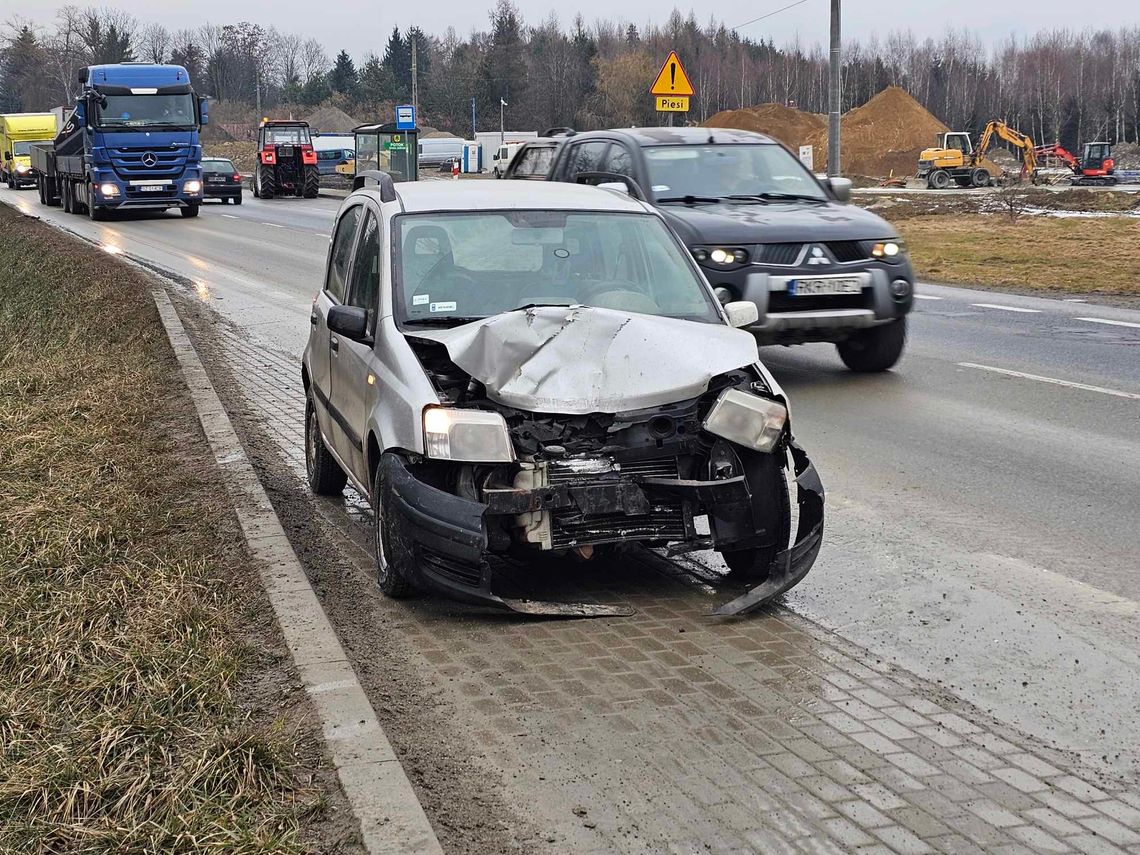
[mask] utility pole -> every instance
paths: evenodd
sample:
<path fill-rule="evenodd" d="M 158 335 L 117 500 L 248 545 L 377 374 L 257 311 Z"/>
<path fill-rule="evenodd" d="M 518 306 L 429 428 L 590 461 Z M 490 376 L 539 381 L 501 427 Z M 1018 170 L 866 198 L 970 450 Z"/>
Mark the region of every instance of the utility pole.
<path fill-rule="evenodd" d="M 471 97 L 471 109 L 472 131 L 472 140 L 476 140 L 476 97 Z"/>
<path fill-rule="evenodd" d="M 501 138 L 500 145 L 504 144 L 505 140 L 505 107 L 508 105 L 504 98 L 500 97 L 500 124 Z"/>
<path fill-rule="evenodd" d="M 841 175 L 841 121 L 842 99 L 841 72 L 841 0 L 831 0 L 830 57 L 829 100 L 828 165 L 827 169 L 828 177 L 837 177 Z"/>
<path fill-rule="evenodd" d="M 411 84 L 412 102 L 415 113 L 418 117 L 418 80 L 417 57 L 417 40 L 414 33 L 409 33 L 411 44 Z"/>

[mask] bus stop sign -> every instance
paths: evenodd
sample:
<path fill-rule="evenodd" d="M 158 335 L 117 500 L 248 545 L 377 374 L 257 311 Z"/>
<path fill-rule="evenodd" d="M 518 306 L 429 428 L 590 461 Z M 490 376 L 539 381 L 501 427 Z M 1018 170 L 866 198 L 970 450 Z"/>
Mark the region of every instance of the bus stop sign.
<path fill-rule="evenodd" d="M 400 130 L 410 130 L 416 127 L 415 107 L 412 105 L 401 105 L 396 107 L 396 127 Z"/>

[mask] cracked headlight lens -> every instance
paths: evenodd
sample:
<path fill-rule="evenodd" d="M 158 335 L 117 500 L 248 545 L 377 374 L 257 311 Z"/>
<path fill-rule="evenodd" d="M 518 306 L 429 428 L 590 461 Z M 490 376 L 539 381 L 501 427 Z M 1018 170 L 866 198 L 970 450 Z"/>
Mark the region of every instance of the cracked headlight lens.
<path fill-rule="evenodd" d="M 706 431 L 736 444 L 762 452 L 772 452 L 781 437 L 787 418 L 787 409 L 781 404 L 752 395 L 737 389 L 729 389 L 722 393 L 710 411 L 703 425 Z"/>
<path fill-rule="evenodd" d="M 464 462 L 509 462 L 514 460 L 513 448 L 505 421 L 499 413 L 476 410 L 429 407 L 424 410 L 423 421 L 425 454 L 429 457 Z"/>

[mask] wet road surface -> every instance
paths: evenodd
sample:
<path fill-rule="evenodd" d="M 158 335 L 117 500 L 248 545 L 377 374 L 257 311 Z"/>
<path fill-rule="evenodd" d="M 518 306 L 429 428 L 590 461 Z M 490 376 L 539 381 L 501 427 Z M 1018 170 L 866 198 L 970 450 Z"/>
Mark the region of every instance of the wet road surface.
<path fill-rule="evenodd" d="M 582 588 L 637 607 L 635 618 L 575 623 L 520 622 L 469 614 L 426 599 L 400 606 L 381 599 L 368 584 L 360 508 L 321 505 L 326 523 L 343 537 L 352 570 L 341 581 L 364 614 L 337 626 L 364 669 L 375 652 L 369 631 L 395 637 L 458 717 L 455 737 L 475 747 L 510 792 L 537 794 L 538 843 L 605 849 L 660 848 L 664 842 L 775 849 L 767 843 L 831 841 L 836 850 L 877 842 L 904 852 L 1024 844 L 1036 849 L 1104 846 L 1137 852 L 1136 747 L 1140 742 L 1140 609 L 1136 606 L 1140 467 L 1140 311 L 926 286 L 913 319 L 911 349 L 897 372 L 870 378 L 845 373 L 829 345 L 760 352 L 790 395 L 796 434 L 815 459 L 829 492 L 829 532 L 818 565 L 782 608 L 744 621 L 716 623 L 704 616 L 715 597 L 702 587 L 700 566 L 679 573 L 652 555 L 569 574 Z M 205 208 L 197 220 L 183 221 L 175 214 L 102 224 L 41 207 L 32 195 L 0 191 L 1 199 L 180 276 L 179 293 L 227 322 L 195 324 L 234 373 L 236 395 L 226 402 L 261 419 L 287 470 L 302 470 L 296 356 L 304 345 L 310 300 L 319 286 L 336 200 L 258 202 Z M 1096 771 L 1122 773 L 1125 782 L 1089 793 Z M 324 592 L 335 622 L 346 593 L 330 586 Z"/>

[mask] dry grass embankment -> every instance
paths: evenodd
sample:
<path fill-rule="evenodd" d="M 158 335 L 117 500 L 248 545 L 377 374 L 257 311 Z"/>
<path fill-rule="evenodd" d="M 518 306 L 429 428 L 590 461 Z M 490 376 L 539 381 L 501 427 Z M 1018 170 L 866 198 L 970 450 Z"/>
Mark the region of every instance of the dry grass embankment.
<path fill-rule="evenodd" d="M 1069 218 L 1063 219 L 1040 216 L 1023 216 L 1015 222 L 998 215 L 921 215 L 901 219 L 884 210 L 908 242 L 916 272 L 922 280 L 975 286 L 1140 297 L 1140 217 Z"/>
<path fill-rule="evenodd" d="M 251 624 L 275 632 L 218 481 L 143 278 L 108 257 L 0 206 L 0 498 L 0 852 L 288 852 L 301 850 L 297 827 L 322 804 L 317 790 L 302 779 L 293 729 L 263 711 L 282 699 L 259 682 L 283 661 L 270 640 L 251 638 Z"/>

